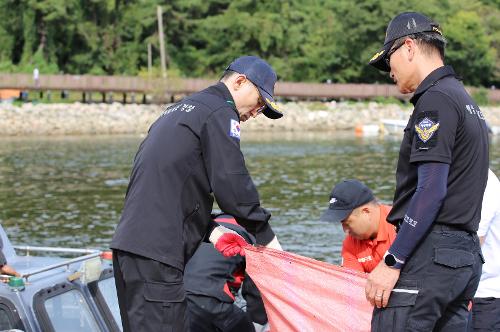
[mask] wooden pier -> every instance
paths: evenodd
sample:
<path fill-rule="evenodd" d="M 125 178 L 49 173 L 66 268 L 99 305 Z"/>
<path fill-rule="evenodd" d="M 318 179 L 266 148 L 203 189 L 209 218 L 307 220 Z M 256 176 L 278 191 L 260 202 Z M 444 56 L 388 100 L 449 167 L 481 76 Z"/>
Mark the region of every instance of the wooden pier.
<path fill-rule="evenodd" d="M 31 74 L 0 74 L 0 90 L 9 89 L 16 89 L 22 91 L 36 91 L 40 92 L 51 91 L 82 92 L 82 102 L 98 101 L 92 98 L 93 94 L 100 94 L 103 102 L 109 101 L 109 95 L 122 95 L 121 102 L 134 101 L 138 94 L 144 103 L 148 100 L 147 96 L 155 96 L 155 100 L 160 102 L 168 99 L 177 100 L 183 96 L 200 90 L 213 84 L 216 80 L 202 79 L 186 79 L 176 78 L 162 79 L 158 78 L 150 79 L 139 77 L 115 76 L 71 75 L 40 75 L 36 83 Z M 354 84 L 278 82 L 275 88 L 275 95 L 283 98 L 300 100 L 329 99 L 369 99 L 377 97 L 391 97 L 401 99 L 407 99 L 411 96 L 400 94 L 394 84 Z M 500 102 L 500 90 L 490 89 L 486 91 L 490 102 Z M 467 88 L 472 93 L 478 88 Z M 117 97 L 115 101 L 121 101 Z"/>

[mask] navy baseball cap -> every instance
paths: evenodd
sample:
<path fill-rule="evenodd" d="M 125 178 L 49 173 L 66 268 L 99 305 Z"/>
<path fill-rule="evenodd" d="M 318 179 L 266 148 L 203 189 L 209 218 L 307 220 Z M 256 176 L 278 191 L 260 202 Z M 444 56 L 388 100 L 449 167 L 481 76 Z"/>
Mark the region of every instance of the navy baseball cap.
<path fill-rule="evenodd" d="M 435 32 L 442 35 L 439 25 L 424 15 L 416 12 L 406 12 L 398 15 L 391 20 L 387 28 L 383 47 L 370 59 L 369 64 L 382 71 L 389 72 L 390 68 L 387 63 L 386 59 L 389 51 L 396 40 L 402 37 L 416 33 L 423 32 Z"/>
<path fill-rule="evenodd" d="M 333 189 L 330 196 L 329 207 L 322 215 L 320 219 L 322 221 L 337 222 L 341 222 L 349 216 L 355 208 L 374 200 L 375 198 L 371 190 L 358 180 L 352 179 L 348 179 L 337 184 Z"/>
<path fill-rule="evenodd" d="M 226 69 L 227 70 L 236 72 L 245 75 L 258 89 L 260 95 L 266 106 L 263 111 L 264 115 L 269 118 L 274 119 L 282 118 L 283 114 L 279 109 L 274 99 L 274 86 L 277 80 L 277 75 L 270 65 L 262 59 L 256 56 L 242 56 L 233 61 Z"/>

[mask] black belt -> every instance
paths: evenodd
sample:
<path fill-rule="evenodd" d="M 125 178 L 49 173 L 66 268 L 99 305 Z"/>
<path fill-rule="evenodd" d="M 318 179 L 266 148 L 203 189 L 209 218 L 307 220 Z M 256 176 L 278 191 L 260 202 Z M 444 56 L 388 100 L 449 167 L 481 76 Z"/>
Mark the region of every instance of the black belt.
<path fill-rule="evenodd" d="M 433 230 L 452 231 L 457 231 L 466 232 L 471 234 L 475 234 L 477 232 L 473 231 L 472 231 L 461 228 L 458 226 L 448 224 L 434 223 L 431 228 Z"/>
<path fill-rule="evenodd" d="M 437 223 L 432 223 L 431 230 L 451 231 L 457 231 L 466 232 L 472 234 L 476 234 L 476 232 L 474 231 L 467 230 L 454 225 Z M 402 221 L 396 225 L 396 232 L 399 232 L 400 226 L 401 228 Z"/>

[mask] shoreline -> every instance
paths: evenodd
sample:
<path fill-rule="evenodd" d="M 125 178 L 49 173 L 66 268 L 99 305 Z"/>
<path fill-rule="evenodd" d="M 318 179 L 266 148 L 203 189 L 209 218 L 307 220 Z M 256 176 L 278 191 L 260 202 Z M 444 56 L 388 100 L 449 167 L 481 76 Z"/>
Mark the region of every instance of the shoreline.
<path fill-rule="evenodd" d="M 9 104 L 0 104 L 0 136 L 68 136 L 93 135 L 146 134 L 149 127 L 163 111 L 166 105 L 120 104 L 121 103 L 105 104 L 101 103 L 91 104 L 74 103 L 70 104 L 37 104 L 27 103 L 20 106 Z M 278 120 L 271 120 L 262 115 L 241 124 L 241 128 L 246 132 L 327 132 L 354 131 L 356 127 L 380 125 L 382 119 L 408 120 L 412 110 L 412 104 L 385 104 L 374 102 L 291 102 L 278 104 L 285 113 L 284 117 Z M 500 106 L 483 106 L 481 109 L 491 127 L 500 127 Z"/>

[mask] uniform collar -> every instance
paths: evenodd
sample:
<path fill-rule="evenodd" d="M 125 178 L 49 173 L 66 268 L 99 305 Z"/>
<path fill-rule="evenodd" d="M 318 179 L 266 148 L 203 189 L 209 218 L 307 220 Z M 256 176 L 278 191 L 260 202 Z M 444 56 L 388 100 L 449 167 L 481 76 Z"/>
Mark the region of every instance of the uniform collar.
<path fill-rule="evenodd" d="M 208 88 L 208 90 L 214 94 L 219 96 L 223 98 L 230 107 L 235 111 L 239 119 L 239 113 L 236 108 L 233 97 L 232 96 L 229 90 L 225 84 L 221 82 L 218 82 L 218 83 Z"/>
<path fill-rule="evenodd" d="M 438 81 L 443 78 L 447 76 L 456 76 L 456 74 L 451 66 L 447 65 L 438 68 L 431 72 L 420 84 L 417 88 L 413 96 L 410 101 L 414 106 L 422 94 L 426 91 Z"/>

